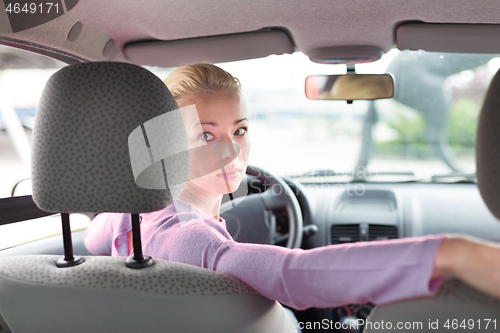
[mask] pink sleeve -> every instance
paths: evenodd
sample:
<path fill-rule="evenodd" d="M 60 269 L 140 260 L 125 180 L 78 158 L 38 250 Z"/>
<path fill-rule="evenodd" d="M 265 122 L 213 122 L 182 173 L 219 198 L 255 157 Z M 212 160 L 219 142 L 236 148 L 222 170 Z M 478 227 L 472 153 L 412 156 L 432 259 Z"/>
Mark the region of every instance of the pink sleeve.
<path fill-rule="evenodd" d="M 235 277 L 246 283 L 265 296 L 297 309 L 312 307 L 324 308 L 353 303 L 371 302 L 377 304 L 389 303 L 405 299 L 431 296 L 436 293 L 443 279 L 431 280 L 436 252 L 441 242 L 448 234 L 432 235 L 383 241 L 377 241 L 325 246 L 309 250 L 296 249 L 292 250 L 276 246 L 238 243 L 233 241 L 224 241 L 218 249 L 208 267 L 215 270 Z"/>
<path fill-rule="evenodd" d="M 115 214 L 103 213 L 98 215 L 92 220 L 90 225 L 86 229 L 84 233 L 84 244 L 88 251 L 95 255 L 99 255 L 110 256 L 112 253 L 113 229 L 113 215 L 119 215 Z"/>

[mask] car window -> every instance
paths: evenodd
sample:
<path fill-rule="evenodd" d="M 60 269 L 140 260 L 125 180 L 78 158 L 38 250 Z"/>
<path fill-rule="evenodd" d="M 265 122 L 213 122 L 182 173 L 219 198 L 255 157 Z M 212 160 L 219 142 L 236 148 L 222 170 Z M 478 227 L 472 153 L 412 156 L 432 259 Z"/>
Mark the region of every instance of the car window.
<path fill-rule="evenodd" d="M 346 65 L 324 65 L 311 62 L 308 57 L 299 52 L 289 55 L 274 55 L 265 58 L 218 64 L 240 80 L 251 117 L 249 130 L 252 146 L 249 163 L 279 175 L 308 176 L 300 178 L 305 181 L 313 181 L 310 176 L 337 175 L 331 181 L 353 180 L 353 176 L 367 176 L 369 181 L 404 181 L 414 179 L 425 179 L 438 175 L 461 174 L 466 175 L 475 172 L 474 146 L 478 115 L 489 82 L 500 66 L 500 58 L 496 55 L 439 53 L 420 51 L 401 51 L 393 49 L 376 62 L 355 65 L 357 73 L 391 73 L 395 80 L 395 93 L 393 98 L 371 101 L 354 101 L 351 105 L 343 101 L 321 100 L 308 100 L 305 95 L 304 84 L 307 75 L 346 73 Z M 146 67 L 154 72 L 163 80 L 173 70 Z"/>
<path fill-rule="evenodd" d="M 64 66 L 64 63 L 33 53 L 0 45 L 0 91 L 2 95 L 0 99 L 0 198 L 10 197 L 15 187 L 15 196 L 31 195 L 30 168 L 31 135 L 34 127 L 34 121 L 39 100 L 46 82 L 53 73 Z M 17 245 L 61 233 L 61 219 L 59 214 L 51 216 L 0 226 L 0 250 Z M 72 230 L 84 229 L 90 221 L 89 216 L 82 214 L 71 214 L 71 226 Z"/>
<path fill-rule="evenodd" d="M 59 213 L 51 216 L 4 225 L 0 225 L 0 250 L 30 242 L 36 240 L 55 235 L 61 234 L 61 218 Z M 87 215 L 81 214 L 71 214 L 70 218 L 72 231 L 83 230 L 89 225 L 90 219 Z"/>
<path fill-rule="evenodd" d="M 11 196 L 11 191 L 17 182 L 30 177 L 30 143 L 37 106 L 45 84 L 51 75 L 66 64 L 31 52 L 0 45 L 0 90 L 2 95 L 0 101 L 0 198 Z"/>
<path fill-rule="evenodd" d="M 395 79 L 395 93 L 393 98 L 374 101 L 355 101 L 351 104 L 341 101 L 307 100 L 303 86 L 307 76 L 321 74 L 341 74 L 346 72 L 346 65 L 324 65 L 313 63 L 302 53 L 275 55 L 264 58 L 217 64 L 241 81 L 251 120 L 249 129 L 252 145 L 249 163 L 279 175 L 298 176 L 300 181 L 312 181 L 316 178 L 333 182 L 350 181 L 355 175 L 367 176 L 368 181 L 400 181 L 452 174 L 470 174 L 475 172 L 474 147 L 478 115 L 489 81 L 500 66 L 499 55 L 434 53 L 421 51 L 400 51 L 393 49 L 376 62 L 356 65 L 356 73 L 391 73 Z M 51 75 L 66 64 L 29 52 L 0 46 L 0 86 L 2 93 L 0 108 L 0 197 L 9 197 L 17 182 L 30 177 L 30 141 L 37 105 L 45 83 Z M 31 239 L 41 238 L 54 233 L 49 225 L 58 218 L 54 216 L 36 222 L 24 222 L 0 227 L 0 232 L 6 228 L 25 228 L 34 234 Z M 146 67 L 163 80 L 174 68 Z M 0 239 L 0 249 L 29 240 L 9 241 Z M 72 224 L 75 229 L 89 222 L 85 222 Z M 26 185 L 18 193 L 27 194 Z"/>

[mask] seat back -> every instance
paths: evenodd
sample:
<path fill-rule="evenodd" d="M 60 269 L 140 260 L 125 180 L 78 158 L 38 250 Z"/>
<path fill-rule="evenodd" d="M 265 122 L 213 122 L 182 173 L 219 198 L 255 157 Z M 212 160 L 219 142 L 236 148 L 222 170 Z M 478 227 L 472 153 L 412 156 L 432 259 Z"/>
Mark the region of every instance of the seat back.
<path fill-rule="evenodd" d="M 77 333 L 100 332 L 286 332 L 295 332 L 289 318 L 280 304 L 262 297 L 249 287 L 235 278 L 213 271 L 194 266 L 160 260 L 156 260 L 153 266 L 138 270 L 125 267 L 125 258 L 115 257 L 85 257 L 85 263 L 73 267 L 59 268 L 55 263 L 59 256 L 17 256 L 0 259 L 0 314 L 6 323 L 5 332 L 73 332 Z"/>
<path fill-rule="evenodd" d="M 163 209 L 177 197 L 184 185 L 189 165 L 186 135 L 182 119 L 175 115 L 178 106 L 163 82 L 150 72 L 138 66 L 122 63 L 103 62 L 78 64 L 65 67 L 52 76 L 45 87 L 37 114 L 33 140 L 33 199 L 41 210 L 66 213 L 75 212 L 118 212 L 135 214 Z M 61 259 L 56 256 L 33 255 L 0 258 L 0 326 L 7 332 L 55 332 L 60 331 L 83 332 L 156 332 L 161 331 L 184 332 L 295 332 L 282 306 L 278 303 L 265 298 L 237 279 L 217 272 L 189 265 L 157 260 L 141 269 L 133 269 L 126 266 L 126 258 L 89 256 L 70 265 L 58 265 Z M 165 146 L 160 157 L 156 156 L 147 139 L 148 129 L 147 122 L 156 117 L 164 117 L 160 127 L 152 129 L 162 134 Z M 65 239 L 65 250 L 71 251 L 71 240 Z M 175 160 L 163 160 L 175 154 Z M 62 226 L 70 229 L 67 220 Z"/>
<path fill-rule="evenodd" d="M 500 69 L 493 78 L 488 89 L 479 117 L 476 144 L 475 143 L 476 153 L 476 172 L 478 188 L 483 199 L 488 208 L 497 219 L 500 219 Z"/>

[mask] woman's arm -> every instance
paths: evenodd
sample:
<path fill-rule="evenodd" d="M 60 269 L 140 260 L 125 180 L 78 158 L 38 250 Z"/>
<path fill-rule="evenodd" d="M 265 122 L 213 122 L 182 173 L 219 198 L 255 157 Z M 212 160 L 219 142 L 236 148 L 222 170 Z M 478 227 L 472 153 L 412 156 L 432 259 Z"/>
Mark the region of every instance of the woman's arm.
<path fill-rule="evenodd" d="M 486 288 L 491 291 L 498 289 L 499 271 L 500 255 L 496 254 L 496 264 L 491 251 L 499 248 L 492 246 L 485 251 L 485 245 L 478 246 L 460 239 L 448 238 L 449 234 L 441 234 L 381 241 L 363 242 L 327 246 L 309 250 L 291 249 L 269 245 L 238 243 L 202 223 L 181 227 L 172 222 L 175 227 L 170 227 L 165 223 L 156 230 L 144 245 L 145 252 L 154 258 L 163 259 L 200 266 L 230 275 L 246 283 L 262 295 L 297 309 L 312 307 L 322 308 L 353 303 L 371 302 L 377 304 L 384 304 L 407 299 L 434 295 L 447 275 L 453 274 L 467 283 L 480 290 L 486 291 L 477 285 L 478 281 L 489 281 Z M 481 267 L 473 272 L 470 271 L 471 260 Z"/>
<path fill-rule="evenodd" d="M 443 241 L 436 256 L 434 271 L 432 277 L 437 278 L 452 275 L 456 277 L 465 283 L 484 293 L 500 299 L 500 244 L 465 235 L 453 235 Z"/>
<path fill-rule="evenodd" d="M 298 309 L 313 307 L 330 307 L 352 303 L 360 303 L 371 302 L 377 304 L 384 304 L 411 298 L 430 296 L 436 293 L 444 277 L 432 278 L 436 254 L 447 234 L 433 235 L 392 240 L 333 245 L 308 250 L 296 249 L 292 250 L 275 246 L 237 243 L 233 241 L 224 242 L 218 250 L 209 268 L 238 278 L 266 297 L 277 300 L 285 304 Z"/>
<path fill-rule="evenodd" d="M 112 252 L 113 232 L 113 221 L 114 215 L 109 213 L 103 213 L 97 215 L 86 229 L 84 233 L 84 244 L 88 251 L 95 255 L 111 256 Z M 120 214 L 114 214 L 115 215 L 122 215 Z"/>

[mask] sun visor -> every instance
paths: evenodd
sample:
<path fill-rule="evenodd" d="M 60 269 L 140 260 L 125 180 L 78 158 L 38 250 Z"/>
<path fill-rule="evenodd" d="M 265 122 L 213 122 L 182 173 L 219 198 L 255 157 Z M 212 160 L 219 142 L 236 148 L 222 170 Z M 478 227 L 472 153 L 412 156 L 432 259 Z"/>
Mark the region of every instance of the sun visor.
<path fill-rule="evenodd" d="M 267 29 L 263 31 L 195 38 L 163 41 L 159 40 L 135 42 L 127 44 L 124 48 L 124 53 L 129 60 L 139 65 L 145 65 L 165 67 L 173 67 L 202 62 L 218 63 L 264 57 L 273 54 L 293 53 L 294 49 L 293 44 L 288 36 L 284 31 Z"/>
<path fill-rule="evenodd" d="M 500 36 L 500 25 L 488 24 L 441 24 L 419 23 L 409 23 L 398 26 L 396 33 L 396 42 L 398 49 L 403 50 L 407 49 L 414 50 L 422 50 L 436 52 L 463 53 L 500 53 L 500 43 L 498 43 Z"/>

